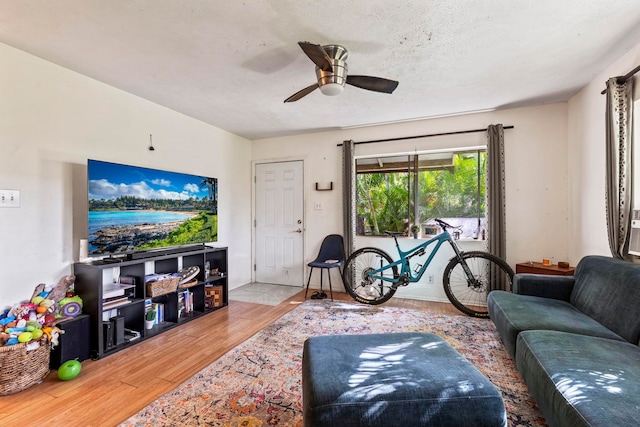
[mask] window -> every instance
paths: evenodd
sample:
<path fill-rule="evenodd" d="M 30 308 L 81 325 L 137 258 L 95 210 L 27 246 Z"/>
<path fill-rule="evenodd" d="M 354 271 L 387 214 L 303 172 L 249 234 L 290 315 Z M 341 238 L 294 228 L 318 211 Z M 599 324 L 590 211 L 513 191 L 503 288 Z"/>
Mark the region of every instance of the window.
<path fill-rule="evenodd" d="M 483 227 L 485 215 L 486 148 L 443 152 L 437 152 L 356 159 L 357 211 L 357 235 L 382 235 L 386 230 L 410 234 L 411 225 L 419 224 L 423 236 L 438 233 L 432 218 L 441 218 L 460 229 L 451 232 L 461 238 L 484 238 Z"/>

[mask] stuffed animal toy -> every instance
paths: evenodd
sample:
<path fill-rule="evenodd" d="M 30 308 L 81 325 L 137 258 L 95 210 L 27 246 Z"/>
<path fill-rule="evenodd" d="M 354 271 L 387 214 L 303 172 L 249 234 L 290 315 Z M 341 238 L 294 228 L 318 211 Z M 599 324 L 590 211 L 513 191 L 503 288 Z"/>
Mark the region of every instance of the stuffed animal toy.
<path fill-rule="evenodd" d="M 53 348 L 59 344 L 59 338 L 60 334 L 64 333 L 64 331 L 56 327 L 55 327 L 47 326 L 49 327 L 44 327 L 42 330 L 47 336 L 51 344 L 51 348 Z"/>
<path fill-rule="evenodd" d="M 61 314 L 68 317 L 74 317 L 82 313 L 82 309 L 83 303 L 82 299 L 71 291 L 69 291 L 66 297 L 62 299 L 59 303 Z"/>
<path fill-rule="evenodd" d="M 0 312 L 0 346 L 13 345 L 23 342 L 32 348 L 37 348 L 39 339 L 43 333 L 46 334 L 52 348 L 59 344 L 59 335 L 65 332 L 54 325 L 61 316 L 74 317 L 82 312 L 82 299 L 74 294 L 72 289 L 75 279 L 74 275 L 66 275 L 55 285 L 38 284 L 35 288 L 31 298 L 28 302 L 22 302 Z"/>
<path fill-rule="evenodd" d="M 9 317 L 13 316 L 14 318 L 19 320 L 24 318 L 28 318 L 31 310 L 35 309 L 34 305 L 30 303 L 19 303 L 12 308 L 9 313 Z"/>

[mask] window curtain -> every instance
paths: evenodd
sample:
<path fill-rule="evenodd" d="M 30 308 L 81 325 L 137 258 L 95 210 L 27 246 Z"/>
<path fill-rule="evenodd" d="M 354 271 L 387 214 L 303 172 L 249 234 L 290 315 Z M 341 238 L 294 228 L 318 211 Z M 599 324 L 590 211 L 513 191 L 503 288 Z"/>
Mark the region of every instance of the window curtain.
<path fill-rule="evenodd" d="M 354 159 L 354 155 L 355 145 L 353 140 L 343 141 L 343 218 L 344 236 L 345 252 L 347 259 L 355 249 L 356 212 L 355 205 L 356 187 L 356 179 Z"/>
<path fill-rule="evenodd" d="M 607 226 L 609 245 L 613 257 L 631 260 L 628 250 L 630 231 L 632 200 L 632 143 L 633 131 L 632 127 L 633 107 L 633 78 L 629 79 L 622 83 L 618 83 L 618 78 L 612 78 L 607 81 L 606 118 L 606 194 Z"/>
<path fill-rule="evenodd" d="M 488 252 L 506 261 L 505 203 L 504 146 L 504 131 L 502 123 L 488 126 L 487 131 L 487 180 L 486 184 L 487 228 L 487 236 Z M 490 271 L 490 290 L 502 290 L 511 291 L 507 282 L 498 272 Z"/>

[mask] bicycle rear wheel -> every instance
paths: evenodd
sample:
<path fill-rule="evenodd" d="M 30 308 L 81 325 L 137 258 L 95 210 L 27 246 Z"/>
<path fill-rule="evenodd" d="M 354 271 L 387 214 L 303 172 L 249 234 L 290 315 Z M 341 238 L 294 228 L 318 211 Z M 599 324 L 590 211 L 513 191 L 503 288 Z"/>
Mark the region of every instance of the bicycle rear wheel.
<path fill-rule="evenodd" d="M 487 296 L 489 291 L 493 289 L 511 289 L 514 272 L 508 264 L 499 258 L 486 252 L 474 251 L 462 253 L 462 257 L 469 268 L 473 277 L 470 281 L 458 257 L 453 257 L 445 269 L 443 280 L 444 290 L 451 303 L 460 311 L 470 316 L 485 318 L 489 316 L 487 305 Z"/>
<path fill-rule="evenodd" d="M 384 267 L 393 262 L 392 258 L 385 252 L 379 249 L 366 247 L 358 250 L 353 253 L 346 262 L 343 271 L 343 281 L 347 292 L 352 298 L 361 303 L 373 305 L 384 303 L 392 297 L 396 290 L 392 285 L 394 283 L 379 278 L 377 279 L 370 277 L 369 273 L 373 271 Z M 398 277 L 397 265 L 390 268 L 377 273 L 376 276 L 388 278 Z"/>

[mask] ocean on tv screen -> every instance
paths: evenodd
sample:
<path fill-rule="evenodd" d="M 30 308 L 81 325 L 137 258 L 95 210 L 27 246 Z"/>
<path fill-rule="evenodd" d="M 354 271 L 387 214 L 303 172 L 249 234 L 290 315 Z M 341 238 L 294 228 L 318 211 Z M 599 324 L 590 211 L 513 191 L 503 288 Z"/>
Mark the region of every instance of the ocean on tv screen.
<path fill-rule="evenodd" d="M 98 161 L 88 160 L 88 232 L 89 254 L 93 256 L 98 255 L 121 254 L 137 251 L 217 241 L 217 179 L 187 174 Z"/>

